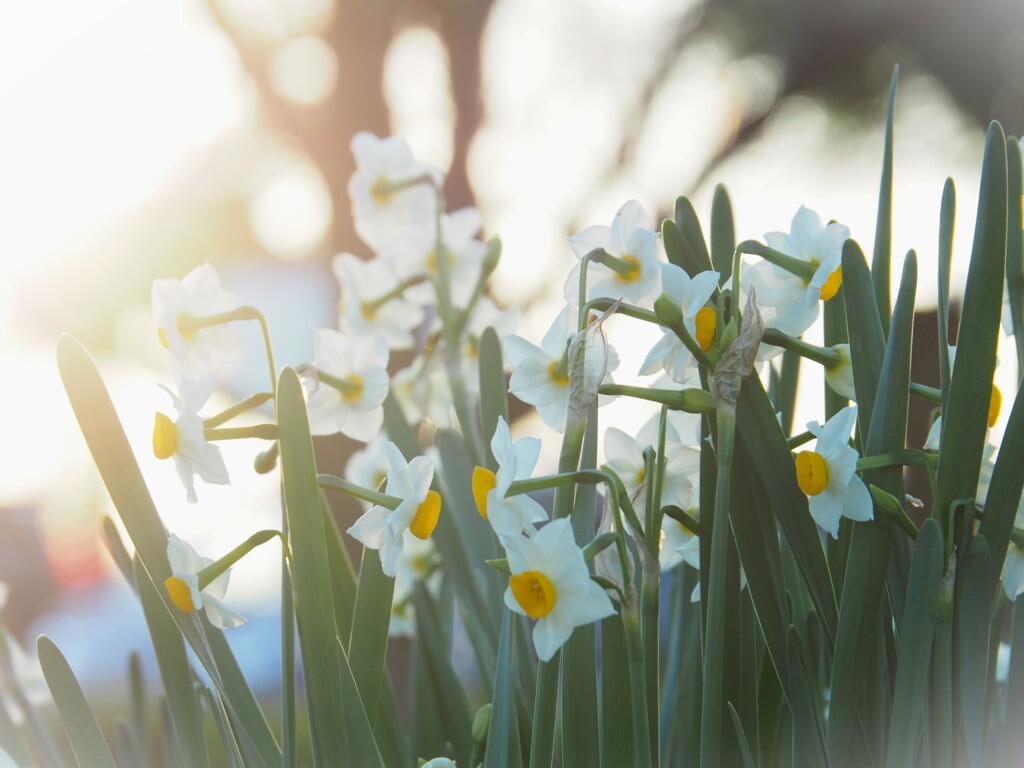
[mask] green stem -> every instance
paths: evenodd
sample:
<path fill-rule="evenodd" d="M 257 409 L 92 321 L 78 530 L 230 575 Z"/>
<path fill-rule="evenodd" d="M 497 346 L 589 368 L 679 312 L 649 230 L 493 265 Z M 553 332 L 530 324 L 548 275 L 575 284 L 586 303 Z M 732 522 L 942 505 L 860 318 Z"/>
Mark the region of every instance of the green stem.
<path fill-rule="evenodd" d="M 857 461 L 857 471 L 909 465 L 928 468 L 933 462 L 932 456 L 922 451 L 914 449 L 904 449 L 887 453 L 862 458 Z"/>
<path fill-rule="evenodd" d="M 737 247 L 737 251 L 758 256 L 783 269 L 799 277 L 809 283 L 816 271 L 816 266 L 810 262 L 795 258 L 756 241 L 747 240 L 740 243 Z"/>
<path fill-rule="evenodd" d="M 698 520 L 679 507 L 674 505 L 667 505 L 662 508 L 662 513 L 678 522 L 693 534 L 699 536 L 700 534 L 700 525 Z"/>
<path fill-rule="evenodd" d="M 343 397 L 349 397 L 358 398 L 361 394 L 363 388 L 363 384 L 355 379 L 341 378 L 327 373 L 319 369 L 316 369 L 316 376 L 318 381 L 331 387 L 339 391 Z"/>
<path fill-rule="evenodd" d="M 604 471 L 596 469 L 585 469 L 519 480 L 513 482 L 506 493 L 505 498 L 526 493 L 580 483 L 594 484 L 603 482 L 611 486 L 613 482 L 609 475 Z"/>
<path fill-rule="evenodd" d="M 407 289 L 423 283 L 430 279 L 428 275 L 424 274 L 420 274 L 409 277 L 400 282 L 393 288 L 375 299 L 361 302 L 361 310 L 372 314 L 389 302 L 402 296 Z"/>
<path fill-rule="evenodd" d="M 653 388 L 614 384 L 606 384 L 599 387 L 599 394 L 613 396 L 626 396 L 658 403 L 665 405 L 674 410 L 680 410 L 692 413 L 710 413 L 714 411 L 714 401 L 712 395 L 705 390 L 697 388 L 690 388 L 679 390 Z"/>
<path fill-rule="evenodd" d="M 257 532 L 223 556 L 198 572 L 198 586 L 201 591 L 253 549 L 258 546 L 274 538 L 280 538 L 286 557 L 288 557 L 288 547 L 284 535 L 278 530 L 268 529 Z"/>
<path fill-rule="evenodd" d="M 839 352 L 829 347 L 821 347 L 805 342 L 800 339 L 773 328 L 766 328 L 762 339 L 763 343 L 790 350 L 804 357 L 815 361 L 827 368 L 832 368 L 842 364 L 842 359 Z"/>
<path fill-rule="evenodd" d="M 401 498 L 389 495 L 365 488 L 342 478 L 327 474 L 318 474 L 317 483 L 319 487 L 344 491 L 349 495 L 374 505 L 382 506 L 393 510 L 403 501 Z"/>
<path fill-rule="evenodd" d="M 269 329 L 264 316 L 258 309 L 248 306 L 243 306 L 231 311 L 203 317 L 196 317 L 186 314 L 180 315 L 177 321 L 179 330 L 183 336 L 191 335 L 202 329 L 235 321 L 254 320 L 259 321 L 263 338 L 273 394 L 276 400 L 277 374 L 269 334 Z"/>
<path fill-rule="evenodd" d="M 876 506 L 888 520 L 901 529 L 913 540 L 917 539 L 919 532 L 918 528 L 909 517 L 903 507 L 895 497 L 874 485 L 869 485 L 869 490 Z"/>
<path fill-rule="evenodd" d="M 634 305 L 619 303 L 615 310 L 615 314 L 620 314 L 662 327 L 662 323 L 654 312 Z M 599 297 L 586 302 L 583 308 L 583 317 L 592 311 L 601 312 L 609 310 L 616 304 L 617 300 L 606 297 Z"/>
<path fill-rule="evenodd" d="M 624 626 L 630 675 L 631 697 L 633 716 L 633 737 L 635 752 L 635 768 L 650 768 L 654 765 L 651 752 L 648 720 L 649 716 L 645 680 L 644 652 L 639 619 L 635 599 L 622 608 L 622 619 Z"/>
<path fill-rule="evenodd" d="M 274 424 L 258 424 L 253 426 L 228 428 L 204 428 L 204 438 L 209 441 L 216 441 L 253 438 L 267 440 L 278 440 L 278 427 Z"/>
<path fill-rule="evenodd" d="M 735 437 L 735 409 L 724 403 L 720 403 L 716 415 L 717 437 L 717 474 L 709 572 L 707 620 L 704 648 L 704 658 L 700 768 L 717 768 L 721 762 L 721 742 L 723 715 L 723 673 L 725 638 L 725 617 L 726 559 L 728 552 L 729 520 L 729 508 L 731 500 L 731 474 Z"/>
<path fill-rule="evenodd" d="M 269 401 L 273 400 L 275 394 L 263 392 L 251 395 L 238 403 L 210 417 L 204 419 L 204 425 L 207 429 L 217 427 L 221 425 L 243 413 L 258 407 Z"/>
<path fill-rule="evenodd" d="M 787 439 L 787 446 L 792 450 L 805 444 L 817 438 L 814 434 L 808 431 L 804 431 Z"/>

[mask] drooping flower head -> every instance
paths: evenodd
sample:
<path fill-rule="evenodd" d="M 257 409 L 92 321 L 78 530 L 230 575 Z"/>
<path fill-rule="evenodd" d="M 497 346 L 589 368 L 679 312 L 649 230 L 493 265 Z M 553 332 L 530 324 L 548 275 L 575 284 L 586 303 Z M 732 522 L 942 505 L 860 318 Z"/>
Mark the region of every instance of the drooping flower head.
<path fill-rule="evenodd" d="M 180 396 L 168 388 L 164 388 L 172 399 L 178 414 L 174 420 L 160 411 L 156 414 L 153 435 L 153 448 L 155 456 L 161 460 L 173 457 L 176 471 L 187 492 L 188 503 L 196 503 L 197 499 L 194 484 L 195 473 L 207 483 L 224 485 L 229 484 L 229 476 L 219 447 L 206 440 L 204 422 L 198 413 L 213 391 L 216 381 L 214 375 L 208 374 L 195 381 L 184 380 L 180 386 Z"/>
<path fill-rule="evenodd" d="M 340 432 L 356 440 L 370 441 L 379 433 L 383 422 L 382 404 L 387 395 L 389 382 L 387 370 L 389 352 L 386 342 L 379 336 L 350 338 L 340 332 L 329 329 L 316 329 L 314 366 L 317 372 L 317 379 L 308 401 L 310 429 L 313 435 L 327 435 Z"/>
<path fill-rule="evenodd" d="M 678 301 L 683 315 L 683 321 L 690 334 L 704 351 L 711 347 L 715 337 L 717 318 L 716 310 L 706 305 L 718 286 L 720 273 L 712 271 L 701 272 L 691 279 L 684 270 L 677 266 L 669 264 L 662 267 L 662 290 Z M 697 363 L 692 354 L 672 330 L 662 328 L 663 336 L 649 352 L 640 370 L 640 374 L 647 375 L 665 370 L 673 381 L 680 384 L 687 384 L 697 371 Z"/>
<path fill-rule="evenodd" d="M 622 206 L 614 216 L 611 226 L 597 225 L 588 227 L 569 239 L 570 246 L 577 258 L 581 259 L 596 248 L 601 248 L 618 260 L 619 270 L 599 263 L 588 264 L 586 296 L 588 300 L 601 297 L 620 298 L 631 304 L 651 303 L 661 290 L 661 263 L 658 258 L 659 252 L 659 235 L 652 227 L 650 218 L 639 202 L 631 200 Z M 579 301 L 579 283 L 581 267 L 577 264 L 570 273 L 565 285 L 565 298 L 574 305 Z"/>
<path fill-rule="evenodd" d="M 244 358 L 244 348 L 239 334 L 228 323 L 195 329 L 189 327 L 189 320 L 211 317 L 237 309 L 243 302 L 235 295 L 222 289 L 217 271 L 210 265 L 206 264 L 192 270 L 183 280 L 161 279 L 154 281 L 152 291 L 152 310 L 160 341 L 168 351 L 168 366 L 173 376 L 181 378 L 196 379 L 209 372 L 222 372 Z"/>
<path fill-rule="evenodd" d="M 815 269 L 810 281 L 767 261 L 759 261 L 744 272 L 744 282 L 755 288 L 758 304 L 764 315 L 765 326 L 778 329 L 794 336 L 799 336 L 816 321 L 820 310 L 820 302 L 830 300 L 838 291 L 842 283 L 841 262 L 842 246 L 851 234 L 847 227 L 837 223 L 824 224 L 816 212 L 802 206 L 793 218 L 790 233 L 775 232 L 765 234 L 767 246 L 810 265 Z"/>
<path fill-rule="evenodd" d="M 576 545 L 570 521 L 563 518 L 547 524 L 532 538 L 514 536 L 503 539 L 512 576 L 505 594 L 505 602 L 509 609 L 537 620 L 533 632 L 534 645 L 539 658 L 547 662 L 567 639 L 575 628 L 610 616 L 616 612 L 606 592 L 592 580 L 582 550 Z"/>
<path fill-rule="evenodd" d="M 857 405 L 851 405 L 837 413 L 823 425 L 813 421 L 807 424 L 808 430 L 817 437 L 815 449 L 802 451 L 796 455 L 796 471 L 799 488 L 808 495 L 809 509 L 816 523 L 836 539 L 838 535 L 840 517 L 845 517 L 857 521 L 873 520 L 873 503 L 868 489 L 856 473 L 857 451 L 848 445 L 856 419 Z"/>
<path fill-rule="evenodd" d="M 540 440 L 532 437 L 520 438 L 513 443 L 508 425 L 503 418 L 499 418 L 491 443 L 491 449 L 499 466 L 497 474 L 481 466 L 475 468 L 472 480 L 473 492 L 479 514 L 489 521 L 498 536 L 513 536 L 525 532 L 531 536 L 535 531 L 535 524 L 547 520 L 547 514 L 539 503 L 525 494 L 504 498 L 513 481 L 529 478 L 535 466 L 541 446 Z"/>
<path fill-rule="evenodd" d="M 228 586 L 230 569 L 226 570 L 201 589 L 199 585 L 199 573 L 208 566 L 214 563 L 214 560 L 200 556 L 189 544 L 172 533 L 169 538 L 167 548 L 167 555 L 173 575 L 164 582 L 172 601 L 182 612 L 191 613 L 203 609 L 212 624 L 221 629 L 233 628 L 241 625 L 245 620 L 241 615 L 228 607 L 222 602 Z"/>
<path fill-rule="evenodd" d="M 437 522 L 441 506 L 441 498 L 437 492 L 430 490 L 434 472 L 434 462 L 426 456 L 418 456 L 408 463 L 395 444 L 389 442 L 385 448 L 390 466 L 385 490 L 386 494 L 402 500 L 393 510 L 379 504 L 364 513 L 347 532 L 369 549 L 379 550 L 383 573 L 393 578 L 397 573 L 403 552 L 404 543 L 409 535 L 423 540 L 429 538 Z"/>

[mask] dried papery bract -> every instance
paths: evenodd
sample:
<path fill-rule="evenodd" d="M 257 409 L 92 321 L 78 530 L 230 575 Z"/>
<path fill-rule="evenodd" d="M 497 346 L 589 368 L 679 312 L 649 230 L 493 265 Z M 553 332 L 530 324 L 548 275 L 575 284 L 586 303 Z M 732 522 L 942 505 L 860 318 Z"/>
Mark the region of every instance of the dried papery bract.
<path fill-rule="evenodd" d="M 724 404 L 734 412 L 743 380 L 751 373 L 764 330 L 764 324 L 756 303 L 756 293 L 752 288 L 748 296 L 739 333 L 736 338 L 723 353 L 709 381 L 712 394 L 720 408 Z"/>

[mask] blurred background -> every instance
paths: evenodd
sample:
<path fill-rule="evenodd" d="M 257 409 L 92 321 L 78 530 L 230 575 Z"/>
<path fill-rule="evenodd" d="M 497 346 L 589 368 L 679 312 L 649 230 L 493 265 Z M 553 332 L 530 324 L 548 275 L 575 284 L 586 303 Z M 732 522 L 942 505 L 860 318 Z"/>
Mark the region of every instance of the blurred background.
<path fill-rule="evenodd" d="M 761 0 L 71 0 L 0 2 L 0 579 L 12 585 L 4 620 L 30 646 L 40 631 L 52 635 L 82 679 L 121 690 L 128 653 L 149 650 L 140 611 L 111 567 L 98 534 L 101 517 L 113 512 L 65 399 L 53 355 L 59 333 L 77 335 L 96 357 L 167 525 L 208 555 L 220 555 L 255 529 L 278 524 L 277 480 L 251 472 L 254 445 L 224 444 L 233 487 L 199 486 L 200 503 L 190 507 L 170 465 L 156 462 L 149 447 L 154 410 L 170 406 L 156 383 L 167 380 L 149 308 L 151 282 L 211 262 L 228 288 L 267 313 L 280 365 L 310 360 L 314 326 L 334 326 L 338 289 L 328 263 L 342 250 L 370 256 L 354 235 L 346 187 L 354 167 L 348 144 L 358 130 L 405 136 L 418 156 L 447 172 L 447 207 L 479 206 L 488 236 L 501 235 L 505 256 L 493 283 L 498 302 L 527 308 L 519 333 L 536 342 L 561 306 L 561 285 L 574 260 L 564 238 L 588 224 L 607 223 L 624 200 L 637 198 L 657 217 L 669 214 L 676 195 L 687 194 L 706 218 L 715 183 L 724 183 L 732 194 L 739 240 L 786 229 L 801 203 L 848 225 L 868 252 L 873 241 L 887 91 L 894 63 L 901 67 L 895 126 L 894 274 L 911 246 L 922 260 L 919 306 L 933 302 L 938 210 L 944 178 L 956 178 L 959 206 L 953 290 L 960 288 L 970 247 L 985 126 L 998 118 L 1009 135 L 1024 132 L 1024 5 L 1017 0 Z M 256 688 L 271 692 L 277 684 L 277 553 L 269 544 L 235 568 L 228 600 L 251 620 L 230 636 Z M 266 385 L 256 335 L 249 335 L 253 358 L 218 399 L 222 406 Z M 622 372 L 635 371 L 652 340 L 637 334 L 623 353 Z M 820 379 L 810 379 L 801 420 L 820 417 Z M 915 379 L 938 382 L 932 362 L 915 359 Z M 638 417 L 617 407 L 607 410 L 606 424 Z M 917 338 L 934 339 L 934 319 L 923 318 Z M 1015 391 L 1012 359 L 1004 367 L 1004 392 Z M 914 423 L 923 441 L 927 408 Z M 343 521 L 358 514 L 337 501 Z"/>

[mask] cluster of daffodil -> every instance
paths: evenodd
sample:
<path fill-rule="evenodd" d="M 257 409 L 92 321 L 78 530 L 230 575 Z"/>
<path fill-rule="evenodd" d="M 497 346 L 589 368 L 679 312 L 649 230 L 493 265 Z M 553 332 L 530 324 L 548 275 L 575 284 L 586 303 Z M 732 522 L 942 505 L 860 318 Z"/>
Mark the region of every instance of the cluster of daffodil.
<path fill-rule="evenodd" d="M 147 572 L 162 579 L 161 598 L 212 679 L 211 705 L 238 765 L 295 764 L 295 636 L 303 663 L 315 765 L 416 765 L 416 754 L 445 754 L 426 765 L 674 765 L 922 765 L 993 764 L 1007 753 L 1015 712 L 1024 716 L 1023 658 L 1024 618 L 1013 602 L 1024 591 L 1023 408 L 1019 394 L 1007 420 L 993 378 L 1000 313 L 1024 367 L 1024 248 L 1021 244 L 1019 144 L 990 130 L 975 247 L 960 326 L 961 352 L 947 346 L 953 194 L 948 185 L 940 223 L 940 388 L 911 380 L 909 353 L 918 263 L 908 254 L 896 302 L 889 289 L 891 151 L 887 156 L 872 270 L 848 228 L 801 206 L 786 231 L 737 242 L 729 196 L 720 188 L 712 208 L 710 245 L 687 198 L 659 228 L 636 200 L 625 203 L 609 224 L 586 227 L 567 241 L 577 260 L 563 287 L 566 303 L 538 344 L 515 333 L 517 312 L 500 310 L 487 294 L 501 243 L 480 240 L 481 216 L 473 209 L 445 212 L 442 173 L 415 158 L 403 140 L 360 134 L 351 142 L 357 168 L 349 186 L 356 231 L 373 255 L 340 254 L 332 264 L 340 289 L 337 328 L 315 330 L 314 360 L 278 375 L 261 313 L 222 289 L 211 266 L 154 285 L 153 312 L 167 358 L 175 416 L 156 415 L 153 453 L 173 460 L 192 502 L 195 475 L 212 484 L 229 482 L 216 440 L 245 438 L 267 441 L 256 471 L 281 470 L 284 506 L 281 529 L 256 532 L 225 556 L 211 561 L 162 528 L 152 542 L 118 505 L 146 570 L 125 569 L 145 601 Z M 243 621 L 224 601 L 230 566 L 272 537 L 284 544 L 282 746 L 257 718 L 212 631 Z M 271 385 L 216 415 L 199 415 L 221 376 L 244 355 L 233 323 L 257 320 L 264 333 Z M 389 634 L 413 637 L 411 703 L 417 728 L 405 735 L 385 655 Z M 557 470 L 537 473 L 542 441 L 529 435 L 514 440 L 507 393 L 533 409 L 561 438 Z M 611 315 L 657 327 L 659 334 L 636 371 L 624 371 L 605 325 Z M 343 478 L 317 472 L 310 436 L 339 434 L 364 444 L 350 456 Z M 615 398 L 636 398 L 657 412 L 636 429 L 599 428 L 599 408 Z M 340 528 L 364 550 L 357 573 L 351 566 L 322 489 L 342 491 L 365 506 Z M 792 427 L 800 366 L 820 379 L 825 404 L 803 431 Z M 924 444 L 907 444 L 907 407 L 911 395 L 941 410 Z M 906 466 L 926 470 L 932 509 L 903 492 Z M 996 649 L 1011 612 L 1009 681 L 996 677 Z M 274 422 L 232 427 L 230 421 L 270 402 Z M 801 338 L 822 317 L 824 345 Z M 468 647 L 476 664 L 472 675 L 460 650 Z M 1001 444 L 986 431 L 1005 423 Z M 411 362 L 395 372 L 393 351 Z"/>

